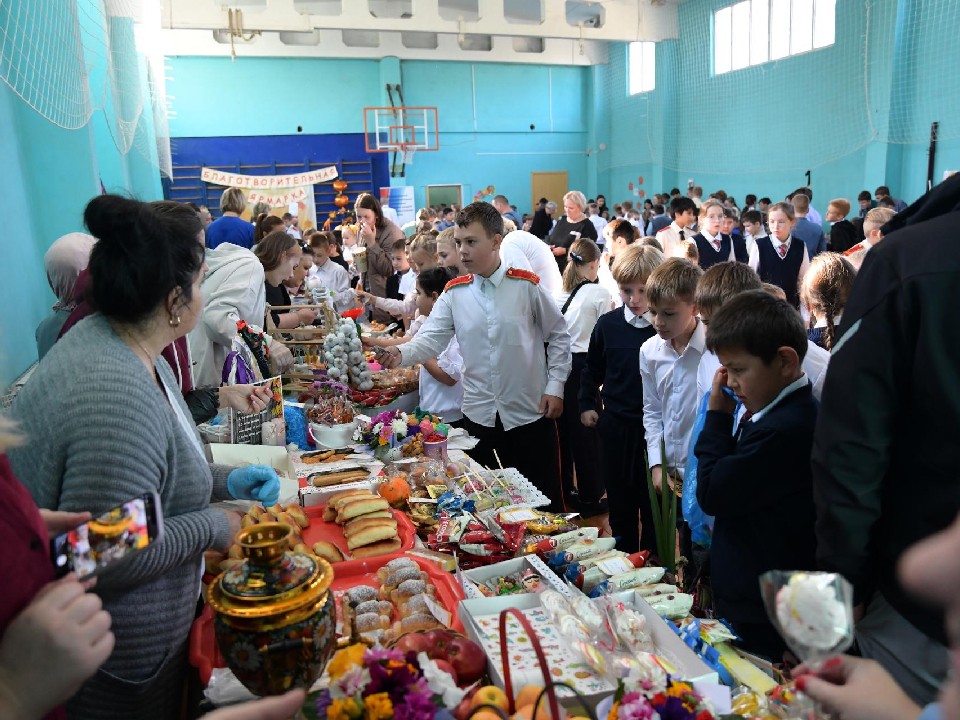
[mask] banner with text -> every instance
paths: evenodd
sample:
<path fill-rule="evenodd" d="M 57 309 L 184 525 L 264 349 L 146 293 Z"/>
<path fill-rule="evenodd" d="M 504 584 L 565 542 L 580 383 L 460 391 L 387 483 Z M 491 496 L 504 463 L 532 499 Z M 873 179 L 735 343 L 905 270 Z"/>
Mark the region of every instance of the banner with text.
<path fill-rule="evenodd" d="M 203 168 L 201 174 L 201 181 L 231 187 L 259 190 L 292 188 L 330 181 L 338 177 L 338 171 L 336 166 L 328 167 L 290 175 L 254 176 L 222 171 L 211 168 Z"/>

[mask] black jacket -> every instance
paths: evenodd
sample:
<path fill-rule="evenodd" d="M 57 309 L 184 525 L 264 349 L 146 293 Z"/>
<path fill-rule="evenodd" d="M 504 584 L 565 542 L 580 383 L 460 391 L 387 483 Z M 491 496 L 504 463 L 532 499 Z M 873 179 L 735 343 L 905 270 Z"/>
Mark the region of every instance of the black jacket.
<path fill-rule="evenodd" d="M 711 561 L 714 602 L 717 615 L 735 622 L 762 623 L 767 618 L 760 592 L 759 576 L 770 569 L 799 570 L 815 568 L 815 519 L 809 458 L 817 412 L 810 383 L 788 395 L 756 422 L 746 422 L 737 439 L 733 434 L 733 415 L 708 410 L 703 429 L 695 445 L 695 453 L 698 460 L 697 499 L 704 512 L 715 516 Z"/>
<path fill-rule="evenodd" d="M 824 569 L 842 572 L 855 586 L 855 602 L 866 602 L 872 590 L 879 589 L 894 608 L 929 637 L 946 644 L 942 613 L 913 602 L 896 578 L 896 563 L 906 548 L 950 525 L 960 509 L 960 324 L 956 321 L 960 300 L 960 175 L 942 183 L 883 227 L 884 240 L 868 253 L 845 308 L 826 379 L 812 457 L 817 508 L 818 561 Z"/>

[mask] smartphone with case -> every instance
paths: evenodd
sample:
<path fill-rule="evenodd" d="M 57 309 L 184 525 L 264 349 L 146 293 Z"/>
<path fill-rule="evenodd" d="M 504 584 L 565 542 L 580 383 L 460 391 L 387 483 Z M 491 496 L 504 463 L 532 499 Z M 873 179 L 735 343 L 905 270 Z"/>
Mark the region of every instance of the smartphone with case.
<path fill-rule="evenodd" d="M 74 571 L 81 580 L 99 574 L 107 568 L 123 562 L 161 541 L 163 533 L 162 511 L 159 496 L 154 492 L 149 492 L 132 499 L 51 540 L 51 554 L 58 577 Z"/>

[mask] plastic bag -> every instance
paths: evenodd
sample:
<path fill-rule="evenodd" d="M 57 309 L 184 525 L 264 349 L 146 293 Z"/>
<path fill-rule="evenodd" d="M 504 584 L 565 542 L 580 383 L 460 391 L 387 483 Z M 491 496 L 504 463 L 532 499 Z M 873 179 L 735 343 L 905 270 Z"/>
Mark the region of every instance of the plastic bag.
<path fill-rule="evenodd" d="M 694 451 L 697 440 L 704 425 L 710 393 L 704 395 L 700 403 L 692 433 L 685 470 L 681 502 L 682 514 L 684 519 L 690 527 L 693 542 L 707 548 L 711 547 L 714 518 L 703 512 L 697 501 L 697 491 L 698 463 Z"/>

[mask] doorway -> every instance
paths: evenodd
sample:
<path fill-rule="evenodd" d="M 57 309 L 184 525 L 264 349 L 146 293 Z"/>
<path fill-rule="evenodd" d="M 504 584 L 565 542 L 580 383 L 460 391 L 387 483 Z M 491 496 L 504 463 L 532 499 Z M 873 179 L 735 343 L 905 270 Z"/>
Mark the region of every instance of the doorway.
<path fill-rule="evenodd" d="M 535 211 L 539 199 L 544 198 L 557 204 L 558 214 L 554 217 L 558 218 L 562 215 L 563 197 L 568 190 L 568 173 L 564 170 L 554 172 L 531 172 L 531 206 Z"/>

